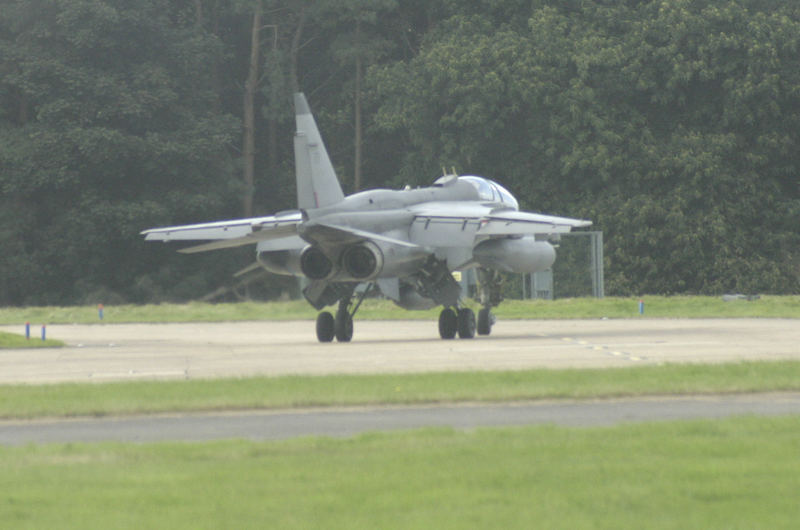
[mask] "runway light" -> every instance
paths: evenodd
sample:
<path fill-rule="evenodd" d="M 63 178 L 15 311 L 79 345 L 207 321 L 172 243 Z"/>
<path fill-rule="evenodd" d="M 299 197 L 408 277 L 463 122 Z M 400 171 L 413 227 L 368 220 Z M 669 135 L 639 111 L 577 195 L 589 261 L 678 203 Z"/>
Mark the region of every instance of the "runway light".
<path fill-rule="evenodd" d="M 639 307 L 639 314 L 642 315 L 644 314 L 644 302 L 641 298 L 639 301 L 638 309 Z"/>
<path fill-rule="evenodd" d="M 46 325 L 43 324 L 41 328 L 41 337 L 42 341 L 45 341 L 46 339 Z"/>
<path fill-rule="evenodd" d="M 100 320 L 103 320 L 104 316 L 104 308 L 103 304 L 98 304 L 98 315 Z"/>
<path fill-rule="evenodd" d="M 26 340 L 30 340 L 30 322 L 26 322 L 25 325 L 25 332 Z"/>

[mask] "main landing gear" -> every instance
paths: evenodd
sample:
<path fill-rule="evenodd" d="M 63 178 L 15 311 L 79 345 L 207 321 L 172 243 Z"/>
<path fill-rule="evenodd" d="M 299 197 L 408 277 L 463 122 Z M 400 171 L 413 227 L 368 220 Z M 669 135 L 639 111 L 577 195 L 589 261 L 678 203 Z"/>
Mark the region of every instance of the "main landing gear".
<path fill-rule="evenodd" d="M 452 339 L 456 337 L 470 339 L 477 335 L 489 335 L 496 320 L 491 310 L 502 301 L 502 275 L 495 270 L 478 268 L 478 297 L 482 307 L 478 312 L 477 317 L 473 310 L 465 307 L 458 308 L 460 289 L 443 262 L 432 259 L 431 264 L 416 277 L 416 284 L 411 285 L 419 296 L 445 306 L 439 315 L 438 328 L 441 339 Z M 318 309 L 339 301 L 335 315 L 326 310 L 318 315 L 316 323 L 316 333 L 319 342 L 331 342 L 335 339 L 339 342 L 350 342 L 353 336 L 353 319 L 360 305 L 376 284 L 370 283 L 364 291 L 359 294 L 354 305 L 355 284 L 337 282 L 323 285 L 324 289 L 319 296 L 307 297 Z"/>
<path fill-rule="evenodd" d="M 339 301 L 335 317 L 331 313 L 326 311 L 319 314 L 316 321 L 316 331 L 317 337 L 320 342 L 331 342 L 335 337 L 338 342 L 348 342 L 352 339 L 354 327 L 353 324 L 353 318 L 364 299 L 373 287 L 371 283 L 359 297 L 357 303 L 353 306 L 352 295 L 352 291 L 346 296 L 342 297 Z"/>
<path fill-rule="evenodd" d="M 478 282 L 479 298 L 482 308 L 478 311 L 477 318 L 472 310 L 468 308 L 455 308 L 447 307 L 441 311 L 439 319 L 439 332 L 442 339 L 453 339 L 457 333 L 460 338 L 473 338 L 477 331 L 478 335 L 489 335 L 496 320 L 490 309 L 496 306 L 503 300 L 501 291 L 503 280 L 502 275 L 494 270 L 478 268 Z"/>
<path fill-rule="evenodd" d="M 457 333 L 460 338 L 464 339 L 473 338 L 476 330 L 476 321 L 474 312 L 468 308 L 462 308 L 454 310 L 453 308 L 446 308 L 441 311 L 439 318 L 439 334 L 442 339 L 453 339 Z"/>

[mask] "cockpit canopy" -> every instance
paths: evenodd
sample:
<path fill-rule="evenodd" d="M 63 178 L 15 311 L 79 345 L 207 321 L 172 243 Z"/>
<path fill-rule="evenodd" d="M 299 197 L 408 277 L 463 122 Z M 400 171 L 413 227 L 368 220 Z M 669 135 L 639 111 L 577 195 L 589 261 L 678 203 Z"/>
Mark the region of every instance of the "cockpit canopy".
<path fill-rule="evenodd" d="M 489 202 L 500 203 L 515 210 L 519 209 L 518 202 L 511 193 L 499 184 L 491 180 L 477 176 L 458 176 L 458 180 L 470 183 L 478 192 L 480 200 Z M 442 180 L 440 178 L 437 183 Z"/>

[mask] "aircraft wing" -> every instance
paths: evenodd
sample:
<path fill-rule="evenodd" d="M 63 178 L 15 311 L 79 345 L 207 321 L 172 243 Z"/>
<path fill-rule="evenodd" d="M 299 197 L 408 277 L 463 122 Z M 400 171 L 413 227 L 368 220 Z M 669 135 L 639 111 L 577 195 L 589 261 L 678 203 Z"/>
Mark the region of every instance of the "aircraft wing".
<path fill-rule="evenodd" d="M 261 243 L 260 250 L 278 250 L 302 247 L 300 238 L 323 245 L 337 246 L 365 240 L 377 240 L 401 246 L 416 247 L 413 243 L 349 227 L 326 223 L 305 223 L 300 212 L 266 217 L 167 227 L 146 230 L 141 233 L 147 241 L 190 241 L 207 240 L 212 242 L 181 249 L 177 252 L 189 254 Z"/>
<path fill-rule="evenodd" d="M 297 226 L 302 223 L 302 214 L 298 211 L 273 216 L 206 223 L 158 228 L 146 230 L 141 233 L 147 241 L 196 241 L 203 240 L 212 242 L 179 250 L 183 253 L 193 253 L 226 248 L 231 248 L 271 240 L 288 238 L 297 234 Z"/>
<path fill-rule="evenodd" d="M 574 228 L 587 227 L 592 225 L 591 221 L 526 212 L 512 211 L 505 211 L 490 215 L 481 220 L 477 236 L 499 236 L 522 235 L 553 234 L 570 232 Z"/>
<path fill-rule="evenodd" d="M 410 231 L 410 239 L 412 243 L 441 247 L 472 246 L 478 238 L 532 235 L 545 235 L 569 232 L 574 228 L 591 226 L 591 221 L 553 216 L 535 213 L 506 210 L 495 212 L 463 209 L 464 211 L 445 212 L 428 210 L 419 212 L 413 221 Z"/>

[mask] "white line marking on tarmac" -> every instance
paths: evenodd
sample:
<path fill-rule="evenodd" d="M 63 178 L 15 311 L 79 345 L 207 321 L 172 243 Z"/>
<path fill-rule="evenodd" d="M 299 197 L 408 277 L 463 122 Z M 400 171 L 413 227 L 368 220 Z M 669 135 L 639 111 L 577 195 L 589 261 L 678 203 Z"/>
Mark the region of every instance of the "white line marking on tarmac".
<path fill-rule="evenodd" d="M 578 345 L 583 346 L 594 351 L 598 351 L 605 352 L 616 357 L 621 357 L 634 362 L 643 360 L 646 358 L 637 356 L 627 352 L 617 351 L 609 351 L 610 347 L 606 345 L 596 345 L 584 340 L 575 339 L 570 337 L 562 337 L 562 341 Z"/>

